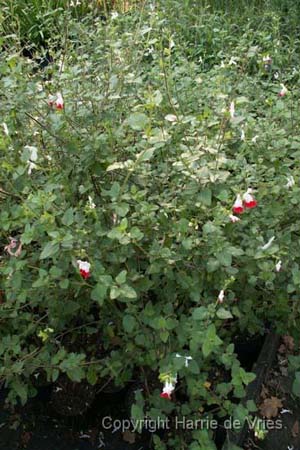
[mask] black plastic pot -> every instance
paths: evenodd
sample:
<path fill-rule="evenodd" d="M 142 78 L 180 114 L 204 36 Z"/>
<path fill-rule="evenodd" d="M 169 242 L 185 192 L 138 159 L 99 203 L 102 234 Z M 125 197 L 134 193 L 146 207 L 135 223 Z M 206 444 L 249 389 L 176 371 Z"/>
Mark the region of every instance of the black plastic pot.
<path fill-rule="evenodd" d="M 276 356 L 277 350 L 279 345 L 280 337 L 271 331 L 269 334 L 267 334 L 257 360 L 252 367 L 252 372 L 255 373 L 256 377 L 254 381 L 248 385 L 245 399 L 243 399 L 242 404 L 246 404 L 247 400 L 253 400 L 256 404 L 259 399 L 260 394 L 263 382 L 265 380 L 268 369 L 272 367 L 272 364 Z M 243 448 L 243 444 L 248 432 L 248 425 L 245 421 L 245 423 L 241 430 L 237 433 L 232 430 L 228 430 L 222 450 L 229 450 L 231 444 L 233 444 Z"/>

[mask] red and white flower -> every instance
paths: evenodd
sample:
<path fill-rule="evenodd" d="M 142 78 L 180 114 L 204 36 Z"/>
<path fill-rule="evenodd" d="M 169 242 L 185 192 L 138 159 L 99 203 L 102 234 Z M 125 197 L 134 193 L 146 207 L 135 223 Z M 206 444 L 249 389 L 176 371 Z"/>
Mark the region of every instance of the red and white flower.
<path fill-rule="evenodd" d="M 235 201 L 233 206 L 232 209 L 233 213 L 238 214 L 242 214 L 244 211 L 244 207 L 242 199 L 240 194 L 238 194 Z"/>
<path fill-rule="evenodd" d="M 285 86 L 285 85 L 281 83 L 280 85 L 281 87 L 280 93 L 279 91 L 278 95 L 279 97 L 283 97 L 287 94 L 288 90 Z"/>
<path fill-rule="evenodd" d="M 171 396 L 175 388 L 175 383 L 174 383 L 171 381 L 166 381 L 165 380 L 163 389 L 160 395 L 161 398 L 165 398 L 166 399 L 171 400 Z"/>
<path fill-rule="evenodd" d="M 48 105 L 52 107 L 54 106 L 57 108 L 55 109 L 62 110 L 64 107 L 64 101 L 61 93 L 59 92 L 55 95 L 49 95 L 48 100 Z"/>
<path fill-rule="evenodd" d="M 79 266 L 80 275 L 85 279 L 89 278 L 91 274 L 90 273 L 90 269 L 91 265 L 89 262 L 80 260 L 77 260 L 78 268 Z"/>
<path fill-rule="evenodd" d="M 62 109 L 64 108 L 64 101 L 61 93 L 59 91 L 56 95 L 56 99 L 55 104 L 56 108 L 61 110 Z"/>
<path fill-rule="evenodd" d="M 229 214 L 230 221 L 233 223 L 235 223 L 241 220 L 240 218 L 232 214 L 230 216 Z"/>
<path fill-rule="evenodd" d="M 253 196 L 252 194 L 252 190 L 250 187 L 245 194 L 243 196 L 243 204 L 245 208 L 249 208 L 249 209 L 253 208 L 257 206 L 257 202 Z"/>

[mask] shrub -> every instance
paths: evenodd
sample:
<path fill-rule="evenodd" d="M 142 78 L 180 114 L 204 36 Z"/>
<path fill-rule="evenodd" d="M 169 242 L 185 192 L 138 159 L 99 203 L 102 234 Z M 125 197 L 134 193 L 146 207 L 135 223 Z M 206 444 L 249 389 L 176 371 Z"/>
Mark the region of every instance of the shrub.
<path fill-rule="evenodd" d="M 0 318 L 1 322 L 0 375 L 9 389 L 9 401 L 23 401 L 35 393 L 33 378 L 43 373 L 53 383 L 63 373 L 76 383 L 86 379 L 92 386 L 105 377 L 123 385 L 136 375 L 146 387 L 137 397 L 132 412 L 134 418 L 165 416 L 170 413 L 198 418 L 204 414 L 244 418 L 253 405 L 242 407 L 236 403 L 253 377 L 241 367 L 234 350 L 234 337 L 243 334 L 263 334 L 268 323 L 281 329 L 297 330 L 299 307 L 297 300 L 300 281 L 298 245 L 299 238 L 298 125 L 297 71 L 287 64 L 287 51 L 261 31 L 259 43 L 253 43 L 254 30 L 250 26 L 228 54 L 227 40 L 220 39 L 218 57 L 203 66 L 192 59 L 188 47 L 177 45 L 182 36 L 168 23 L 161 9 L 148 8 L 138 13 L 115 17 L 105 26 L 100 20 L 91 25 L 70 21 L 70 32 L 77 44 L 54 55 L 54 64 L 43 72 L 33 73 L 31 62 L 15 54 L 1 62 L 1 113 L 4 122 L 1 138 L 1 245 L 6 248 L 0 261 L 1 293 Z M 195 430 L 190 437 L 180 433 L 169 439 L 170 448 L 185 442 L 197 448 L 215 448 L 207 430 Z M 245 194 L 250 187 L 258 204 L 246 209 L 236 222 L 230 220 L 236 196 Z M 170 386 L 171 402 L 159 396 L 162 383 Z M 214 33 L 215 16 L 210 16 L 206 26 Z M 263 58 L 272 55 L 272 65 L 267 68 Z M 156 448 L 165 448 L 156 435 Z M 289 88 L 282 96 L 280 82 Z"/>

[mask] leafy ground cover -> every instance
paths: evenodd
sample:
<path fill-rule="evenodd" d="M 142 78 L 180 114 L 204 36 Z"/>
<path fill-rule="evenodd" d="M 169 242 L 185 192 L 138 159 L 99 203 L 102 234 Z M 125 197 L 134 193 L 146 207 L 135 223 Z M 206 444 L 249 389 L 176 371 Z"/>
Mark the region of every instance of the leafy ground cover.
<path fill-rule="evenodd" d="M 102 380 L 123 386 L 133 378 L 141 381 L 131 413 L 134 420 L 187 416 L 194 419 L 231 416 L 243 420 L 255 407 L 252 401 L 242 408 L 238 403 L 253 375 L 242 368 L 233 347 L 237 336 L 262 335 L 269 326 L 299 337 L 299 150 L 299 27 L 294 2 L 253 2 L 243 9 L 243 3 L 228 2 L 221 10 L 212 3 L 165 1 L 139 4 L 139 8 L 124 7 L 122 12 L 104 10 L 106 20 L 93 10 L 77 17 L 76 6 L 49 10 L 49 16 L 43 12 L 37 30 L 45 30 L 42 41 L 19 28 L 20 16 L 2 12 L 1 111 L 2 129 L 0 139 L 1 236 L 0 378 L 9 390 L 8 401 L 25 403 L 36 392 L 39 379 L 58 384 L 65 374 L 72 382 L 97 386 Z M 185 433 L 174 430 L 165 441 L 155 434 L 153 448 L 215 449 L 211 430 L 197 429 Z M 28 46 L 28 36 L 35 41 L 34 54 L 24 58 L 24 45 Z M 40 63 L 46 53 L 50 63 L 41 71 Z"/>

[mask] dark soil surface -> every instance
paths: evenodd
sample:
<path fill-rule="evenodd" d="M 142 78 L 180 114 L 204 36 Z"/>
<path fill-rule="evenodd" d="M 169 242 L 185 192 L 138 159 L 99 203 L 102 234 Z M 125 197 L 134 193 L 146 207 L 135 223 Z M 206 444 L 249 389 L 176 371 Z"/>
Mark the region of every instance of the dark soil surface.
<path fill-rule="evenodd" d="M 5 405 L 5 395 L 3 391 L 0 397 L 0 450 L 15 450 L 25 448 L 29 450 L 94 450 L 102 448 L 106 450 L 145 450 L 149 448 L 150 435 L 134 435 L 136 442 L 130 443 L 134 437 L 118 430 L 105 430 L 102 426 L 104 417 L 108 416 L 114 419 L 125 418 L 125 391 L 117 394 L 102 394 L 97 396 L 91 410 L 83 416 L 73 417 L 62 417 L 55 413 L 56 404 L 51 404 L 50 390 L 46 388 L 41 390 L 38 396 L 31 400 L 22 408 L 11 409 Z"/>

